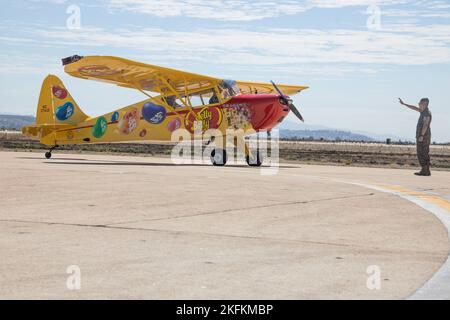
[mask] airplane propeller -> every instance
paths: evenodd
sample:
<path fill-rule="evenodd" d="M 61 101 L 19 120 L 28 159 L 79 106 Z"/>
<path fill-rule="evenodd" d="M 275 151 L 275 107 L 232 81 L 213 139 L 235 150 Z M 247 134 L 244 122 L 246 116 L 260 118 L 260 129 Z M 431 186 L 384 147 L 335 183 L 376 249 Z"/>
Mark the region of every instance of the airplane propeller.
<path fill-rule="evenodd" d="M 283 103 L 287 105 L 290 109 L 297 117 L 297 118 L 303 122 L 304 122 L 304 119 L 301 114 L 298 110 L 293 103 L 292 99 L 291 99 L 282 93 L 282 92 L 278 87 L 272 80 L 271 82 L 275 89 L 280 95 L 280 99 L 284 102 Z"/>

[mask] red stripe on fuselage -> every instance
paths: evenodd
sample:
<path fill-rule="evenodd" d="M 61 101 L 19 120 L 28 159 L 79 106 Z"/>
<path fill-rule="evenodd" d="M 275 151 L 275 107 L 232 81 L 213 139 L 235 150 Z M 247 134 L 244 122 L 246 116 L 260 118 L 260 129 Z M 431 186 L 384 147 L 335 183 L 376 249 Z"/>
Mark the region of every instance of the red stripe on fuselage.
<path fill-rule="evenodd" d="M 247 94 L 236 96 L 223 105 L 213 106 L 208 108 L 214 108 L 225 109 L 232 108 L 232 109 L 245 107 L 251 111 L 251 119 L 250 119 L 253 129 L 257 130 L 270 130 L 279 124 L 280 120 L 289 114 L 289 108 L 280 102 L 279 95 L 267 94 Z M 167 116 L 185 115 L 193 111 L 193 112 L 198 113 L 206 107 L 199 107 L 194 109 L 174 111 L 167 113 Z M 93 127 L 95 125 L 88 125 L 67 129 L 59 130 L 56 132 L 63 132 L 84 129 Z M 109 122 L 108 125 L 118 123 L 118 121 L 114 122 Z M 145 119 L 141 115 L 141 120 Z"/>

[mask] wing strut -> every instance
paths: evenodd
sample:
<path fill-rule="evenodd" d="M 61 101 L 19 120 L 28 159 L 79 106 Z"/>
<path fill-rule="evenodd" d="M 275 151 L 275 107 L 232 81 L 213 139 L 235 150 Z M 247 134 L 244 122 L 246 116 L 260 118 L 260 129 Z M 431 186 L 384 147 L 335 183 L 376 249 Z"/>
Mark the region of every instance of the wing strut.
<path fill-rule="evenodd" d="M 175 96 L 187 107 L 193 108 L 187 103 L 187 100 L 183 99 L 179 94 L 165 78 L 158 75 L 157 74 L 157 78 L 164 83 Z"/>
<path fill-rule="evenodd" d="M 183 99 L 181 96 L 173 87 L 169 82 L 168 80 L 161 76 L 157 75 L 157 78 L 164 83 L 175 96 L 187 107 L 190 108 L 197 119 L 198 120 L 200 120 L 199 115 L 193 111 L 193 109 L 192 105 L 188 104 L 187 101 L 188 101 L 187 99 Z M 187 97 L 187 92 L 186 95 Z"/>
<path fill-rule="evenodd" d="M 140 91 L 142 93 L 148 97 L 154 102 L 157 104 L 159 104 L 162 102 L 157 100 L 155 100 L 157 99 L 140 88 L 133 82 L 134 83 L 132 83 L 136 90 Z M 161 99 L 165 106 L 170 108 L 176 115 L 181 116 L 176 110 L 176 109 L 168 104 L 165 100 L 166 99 Z"/>

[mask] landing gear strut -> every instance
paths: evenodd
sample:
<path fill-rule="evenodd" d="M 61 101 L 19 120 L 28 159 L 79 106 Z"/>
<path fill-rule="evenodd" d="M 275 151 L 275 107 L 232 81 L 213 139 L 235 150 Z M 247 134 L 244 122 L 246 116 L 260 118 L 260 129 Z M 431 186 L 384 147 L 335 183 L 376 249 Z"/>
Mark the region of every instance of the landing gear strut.
<path fill-rule="evenodd" d="M 258 167 L 262 166 L 263 160 L 263 158 L 259 150 L 253 152 L 251 156 L 250 154 L 246 155 L 246 160 L 247 164 L 251 167 Z"/>
<path fill-rule="evenodd" d="M 214 149 L 213 149 L 211 153 L 211 161 L 214 166 L 225 166 L 228 160 L 226 150 L 218 148 Z"/>
<path fill-rule="evenodd" d="M 263 157 L 259 149 L 255 150 L 257 151 L 252 151 L 249 147 L 247 143 L 245 143 L 245 159 L 247 164 L 251 167 L 258 167 L 262 166 L 263 161 Z"/>
<path fill-rule="evenodd" d="M 52 147 L 51 147 L 48 152 L 45 153 L 45 157 L 46 159 L 50 159 L 52 156 L 52 151 L 57 148 L 59 147 L 56 145 Z"/>

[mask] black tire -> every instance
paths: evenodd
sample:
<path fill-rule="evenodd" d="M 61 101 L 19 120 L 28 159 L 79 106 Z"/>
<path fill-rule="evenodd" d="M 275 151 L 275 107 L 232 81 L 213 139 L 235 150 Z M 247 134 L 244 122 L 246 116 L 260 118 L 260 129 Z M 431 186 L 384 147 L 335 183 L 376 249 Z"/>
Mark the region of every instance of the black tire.
<path fill-rule="evenodd" d="M 46 152 L 45 154 L 45 158 L 48 159 L 50 159 L 52 157 L 52 153 L 50 152 Z"/>
<path fill-rule="evenodd" d="M 227 155 L 226 150 L 220 149 L 213 149 L 211 153 L 211 161 L 214 166 L 222 166 L 226 165 L 227 161 Z"/>
<path fill-rule="evenodd" d="M 246 157 L 246 161 L 249 166 L 254 167 L 258 167 L 262 166 L 263 162 L 263 159 L 261 154 L 258 150 L 256 153 L 256 157 L 254 158 L 255 157 L 249 158 L 251 157 L 247 155 Z M 254 152 L 253 154 L 255 154 Z"/>

